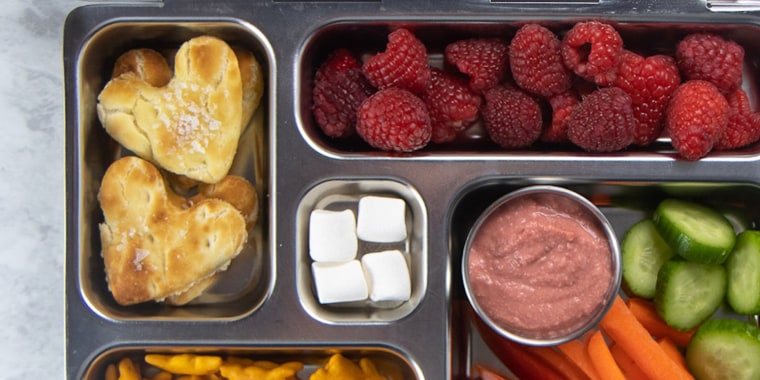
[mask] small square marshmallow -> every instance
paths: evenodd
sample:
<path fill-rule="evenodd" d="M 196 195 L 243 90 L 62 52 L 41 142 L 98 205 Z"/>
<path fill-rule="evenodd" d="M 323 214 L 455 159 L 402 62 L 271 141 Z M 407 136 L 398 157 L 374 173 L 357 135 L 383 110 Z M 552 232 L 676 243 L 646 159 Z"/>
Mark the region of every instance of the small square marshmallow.
<path fill-rule="evenodd" d="M 346 302 L 366 300 L 368 296 L 368 287 L 361 264 L 357 259 L 342 263 L 328 263 L 312 262 L 312 272 L 319 302 L 323 304 Z"/>
<path fill-rule="evenodd" d="M 363 241 L 384 243 L 397 242 L 404 240 L 407 236 L 406 219 L 406 205 L 404 200 L 392 197 L 370 196 L 366 196 L 359 200 L 358 207 L 357 236 Z"/>
<path fill-rule="evenodd" d="M 311 212 L 309 226 L 309 254 L 312 260 L 320 262 L 344 262 L 356 258 L 358 246 L 358 242 L 356 234 L 356 220 L 353 211 L 348 209 L 341 211 L 333 211 L 317 209 Z"/>
<path fill-rule="evenodd" d="M 406 261 L 402 253 L 398 249 L 364 254 L 361 260 L 369 288 L 369 298 L 373 301 L 405 301 L 410 298 L 411 290 L 410 272 Z"/>

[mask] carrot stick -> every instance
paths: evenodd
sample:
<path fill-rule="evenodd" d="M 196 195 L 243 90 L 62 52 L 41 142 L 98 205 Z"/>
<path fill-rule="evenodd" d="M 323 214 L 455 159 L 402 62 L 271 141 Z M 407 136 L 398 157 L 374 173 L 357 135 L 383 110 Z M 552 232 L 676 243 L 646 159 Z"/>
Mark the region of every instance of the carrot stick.
<path fill-rule="evenodd" d="M 562 380 L 564 377 L 552 367 L 548 366 L 545 361 L 524 349 L 525 346 L 499 335 L 489 327 L 479 318 L 472 313 L 473 321 L 478 332 L 487 346 L 502 363 L 517 377 L 522 380 Z"/>
<path fill-rule="evenodd" d="M 656 311 L 654 304 L 650 301 L 640 298 L 633 297 L 628 299 L 627 306 L 643 326 L 655 337 L 668 337 L 680 347 L 686 347 L 694 334 L 695 330 L 685 331 L 678 330 L 668 325 L 660 316 Z"/>
<path fill-rule="evenodd" d="M 628 355 L 642 370 L 647 376 L 654 380 L 661 379 L 669 380 L 680 379 L 694 379 L 691 375 L 671 360 L 643 326 L 636 318 L 619 295 L 614 301 L 606 315 L 602 319 L 600 324 L 605 333 L 621 347 Z"/>
<path fill-rule="evenodd" d="M 615 361 L 605 341 L 601 331 L 598 330 L 592 334 L 587 343 L 587 348 L 589 355 L 592 359 L 592 362 L 597 374 L 602 378 L 606 380 L 624 380 L 626 379 L 620 368 Z"/>
<path fill-rule="evenodd" d="M 681 366 L 684 370 L 688 370 L 687 367 L 685 358 L 683 354 L 678 347 L 674 341 L 667 337 L 662 337 L 657 339 L 658 344 L 662 347 L 666 354 L 675 362 Z"/>
<path fill-rule="evenodd" d="M 592 380 L 600 380 L 600 379 L 595 370 L 593 364 L 586 348 L 586 343 L 581 337 L 561 344 L 556 347 L 568 358 L 572 361 Z"/>
<path fill-rule="evenodd" d="M 526 351 L 542 360 L 548 366 L 552 368 L 557 372 L 563 374 L 566 380 L 589 380 L 590 378 L 572 361 L 561 352 L 556 350 L 552 347 L 542 346 L 524 346 Z"/>
<path fill-rule="evenodd" d="M 474 372 L 478 377 L 479 379 L 484 380 L 512 380 L 512 379 L 504 376 L 489 368 L 479 364 L 475 364 L 473 367 Z"/>
<path fill-rule="evenodd" d="M 618 364 L 625 375 L 626 379 L 631 380 L 649 380 L 649 378 L 644 374 L 639 366 L 616 344 L 612 344 L 610 347 L 610 351 L 615 360 Z"/>

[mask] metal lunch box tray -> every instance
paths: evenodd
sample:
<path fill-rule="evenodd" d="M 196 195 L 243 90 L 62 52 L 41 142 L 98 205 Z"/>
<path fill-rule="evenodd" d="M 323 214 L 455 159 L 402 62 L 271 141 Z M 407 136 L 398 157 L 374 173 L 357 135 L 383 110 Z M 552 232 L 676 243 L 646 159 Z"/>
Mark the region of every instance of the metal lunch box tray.
<path fill-rule="evenodd" d="M 760 143 L 737 151 L 715 152 L 696 162 L 680 160 L 665 138 L 648 147 L 607 154 L 590 154 L 571 149 L 502 150 L 484 141 L 438 146 L 403 155 L 374 151 L 365 146 L 332 141 L 321 134 L 310 112 L 311 84 L 315 69 L 331 50 L 344 46 L 360 55 L 384 49 L 387 34 L 396 27 L 408 27 L 426 44 L 432 64 L 441 63 L 444 45 L 457 39 L 476 36 L 511 36 L 522 23 L 538 21 L 556 30 L 566 30 L 576 21 L 599 18 L 614 24 L 626 42 L 656 50 L 671 46 L 686 33 L 701 30 L 718 31 L 744 46 L 746 53 L 744 86 L 757 111 L 760 64 L 760 6 L 755 2 L 652 1 L 417 1 L 387 0 L 354 2 L 324 1 L 169 1 L 95 4 L 74 9 L 65 21 L 64 38 L 66 157 L 66 376 L 73 379 L 102 379 L 106 365 L 122 357 L 154 352 L 228 353 L 273 360 L 299 360 L 312 367 L 334 352 L 390 363 L 399 368 L 404 378 L 428 379 L 467 378 L 472 363 L 498 364 L 474 332 L 460 277 L 462 250 L 469 231 L 479 214 L 502 195 L 527 185 L 548 184 L 566 187 L 592 200 L 610 220 L 619 237 L 666 196 L 680 196 L 713 202 L 745 227 L 756 227 L 760 218 Z M 124 153 L 99 124 L 95 108 L 97 95 L 108 79 L 117 55 L 134 47 L 176 48 L 181 42 L 204 33 L 252 50 L 265 72 L 265 95 L 253 121 L 242 137 L 232 173 L 246 176 L 258 189 L 263 214 L 246 247 L 215 286 L 197 302 L 180 308 L 153 304 L 122 307 L 111 298 L 105 279 L 97 227 L 103 219 L 97 199 L 100 180 L 109 164 Z M 412 288 L 410 301 L 392 305 L 363 304 L 335 307 L 318 304 L 312 285 L 307 248 L 309 212 L 316 207 L 353 206 L 365 194 L 393 195 L 406 201 L 409 236 L 400 246 L 408 251 Z"/>

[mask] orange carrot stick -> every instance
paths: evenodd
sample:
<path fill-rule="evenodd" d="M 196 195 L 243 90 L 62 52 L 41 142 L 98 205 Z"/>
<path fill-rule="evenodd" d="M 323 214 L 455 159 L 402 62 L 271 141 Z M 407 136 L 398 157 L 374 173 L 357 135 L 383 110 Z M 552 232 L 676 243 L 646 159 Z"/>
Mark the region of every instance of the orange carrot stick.
<path fill-rule="evenodd" d="M 627 306 L 643 326 L 655 337 L 668 337 L 680 347 L 686 347 L 694 334 L 695 330 L 685 331 L 678 330 L 668 325 L 660 316 L 656 311 L 654 304 L 651 301 L 640 298 L 633 297 L 628 299 Z"/>
<path fill-rule="evenodd" d="M 687 367 L 685 358 L 683 354 L 678 347 L 674 341 L 667 337 L 662 337 L 657 339 L 658 344 L 662 347 L 666 354 L 675 362 L 681 366 L 684 370 L 688 370 Z"/>
<path fill-rule="evenodd" d="M 530 353 L 544 361 L 547 365 L 563 375 L 567 380 L 589 380 L 590 378 L 572 361 L 561 352 L 556 350 L 552 347 L 540 346 L 527 346 L 526 344 L 525 349 Z"/>
<path fill-rule="evenodd" d="M 478 332 L 486 345 L 495 355 L 516 377 L 526 380 L 564 380 L 562 373 L 547 365 L 544 360 L 528 352 L 523 345 L 499 335 L 489 327 L 478 317 L 471 311 L 472 319 Z"/>
<path fill-rule="evenodd" d="M 596 373 L 587 349 L 586 348 L 586 343 L 581 337 L 561 344 L 556 347 L 568 358 L 572 361 L 592 380 L 599 380 L 600 378 Z"/>
<path fill-rule="evenodd" d="M 624 380 L 626 379 L 620 368 L 615 361 L 605 341 L 601 331 L 598 330 L 592 334 L 587 343 L 587 349 L 592 360 L 592 362 L 597 374 L 602 378 L 606 380 Z"/>
<path fill-rule="evenodd" d="M 473 369 L 474 373 L 482 380 L 512 380 L 511 378 L 504 376 L 489 368 L 483 365 L 479 364 L 474 364 Z"/>
<path fill-rule="evenodd" d="M 602 319 L 600 324 L 605 333 L 621 347 L 628 355 L 642 370 L 647 376 L 654 380 L 661 379 L 669 380 L 682 379 L 694 379 L 691 375 L 671 360 L 643 326 L 636 318 L 619 295 L 614 301 L 606 315 Z"/>
<path fill-rule="evenodd" d="M 626 379 L 631 380 L 650 380 L 642 371 L 640 367 L 616 344 L 612 344 L 610 347 L 610 351 L 613 357 L 625 375 Z"/>

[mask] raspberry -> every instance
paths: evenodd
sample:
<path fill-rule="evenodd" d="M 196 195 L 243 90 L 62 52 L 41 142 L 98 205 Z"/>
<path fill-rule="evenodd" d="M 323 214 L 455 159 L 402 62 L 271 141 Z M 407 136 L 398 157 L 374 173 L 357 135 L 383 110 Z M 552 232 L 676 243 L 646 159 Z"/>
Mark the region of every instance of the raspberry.
<path fill-rule="evenodd" d="M 359 64 L 349 51 L 341 48 L 332 52 L 318 69 L 315 75 L 313 93 L 313 113 L 318 125 L 327 136 L 338 138 L 351 136 L 355 133 L 356 111 L 358 107 L 374 90 L 361 72 Z"/>
<path fill-rule="evenodd" d="M 561 42 L 553 32 L 539 24 L 526 24 L 519 29 L 510 44 L 509 53 L 509 60 L 512 76 L 518 86 L 525 90 L 543 97 L 549 97 L 567 91 L 571 86 L 571 73 L 563 64 L 560 52 Z"/>
<path fill-rule="evenodd" d="M 565 65 L 579 76 L 600 85 L 608 85 L 613 83 L 623 44 L 622 38 L 616 30 L 610 25 L 596 21 L 589 21 L 575 24 L 564 37 L 561 48 L 561 54 Z"/>
<path fill-rule="evenodd" d="M 446 62 L 455 66 L 462 73 L 470 77 L 470 86 L 474 91 L 481 93 L 501 83 L 508 68 L 509 62 L 508 45 L 502 40 L 494 38 L 473 38 L 456 41 L 446 46 L 444 53 Z"/>
<path fill-rule="evenodd" d="M 519 89 L 502 85 L 490 89 L 484 93 L 485 102 L 482 108 L 481 112 L 486 130 L 491 139 L 500 146 L 508 149 L 529 147 L 540 137 L 542 126 L 542 117 L 539 103 L 529 95 Z"/>
<path fill-rule="evenodd" d="M 388 151 L 409 152 L 420 149 L 427 145 L 431 137 L 431 124 L 429 114 L 423 101 L 418 97 L 407 90 L 393 87 L 380 90 L 368 98 L 359 106 L 356 129 L 358 134 L 370 145 L 375 148 Z"/>
<path fill-rule="evenodd" d="M 695 160 L 705 156 L 710 152 L 725 130 L 729 119 L 729 106 L 727 100 L 712 83 L 701 80 L 690 80 L 680 85 L 673 94 L 666 110 L 665 128 L 671 138 L 672 144 L 682 157 L 688 160 Z"/>
<path fill-rule="evenodd" d="M 430 73 L 426 48 L 420 40 L 409 30 L 401 28 L 392 32 L 388 36 L 388 41 L 385 51 L 374 55 L 365 62 L 362 69 L 371 84 L 380 89 L 392 87 L 400 87 L 416 93 L 422 93 L 428 85 L 430 80 Z"/>
<path fill-rule="evenodd" d="M 586 151 L 593 152 L 610 152 L 622 150 L 632 143 L 636 120 L 633 115 L 630 96 L 622 89 L 615 87 L 608 87 L 599 89 L 586 96 L 575 109 L 570 119 L 568 129 L 568 137 L 571 142 Z"/>
<path fill-rule="evenodd" d="M 425 102 L 430 116 L 432 128 L 432 135 L 431 140 L 435 143 L 441 143 L 453 141 L 457 133 L 467 128 L 478 118 L 482 97 L 471 90 L 465 80 L 433 67 L 431 71 L 431 83 L 421 98 Z"/>
<path fill-rule="evenodd" d="M 677 63 L 686 80 L 705 80 L 714 84 L 725 96 L 738 89 L 742 82 L 742 68 L 744 57 L 744 51 L 743 47 L 732 41 L 727 40 L 715 34 L 703 33 L 696 33 L 687 36 L 679 42 L 676 51 Z"/>
<path fill-rule="evenodd" d="M 721 137 L 716 144 L 714 148 L 722 150 L 740 148 L 748 145 L 760 140 L 760 113 L 753 112 L 747 95 L 742 89 L 738 89 L 727 97 L 729 108 L 729 117 L 726 129 Z"/>
<path fill-rule="evenodd" d="M 637 121 L 633 143 L 640 146 L 646 146 L 655 141 L 661 134 L 664 127 L 664 116 L 666 107 L 671 95 L 681 82 L 679 71 L 674 59 L 670 56 L 656 55 L 645 58 L 635 53 L 624 50 L 621 56 L 615 86 L 621 88 L 631 96 L 634 116 Z"/>
<path fill-rule="evenodd" d="M 560 143 L 569 141 L 567 133 L 569 125 L 570 118 L 575 107 L 579 102 L 578 96 L 572 91 L 568 91 L 548 98 L 552 109 L 552 116 L 551 123 L 542 133 L 540 140 L 545 142 L 556 143 Z"/>
<path fill-rule="evenodd" d="M 602 86 L 610 86 L 614 85 L 617 77 L 618 71 L 618 65 L 600 74 L 595 75 L 594 77 L 590 79 L 593 83 Z"/>

